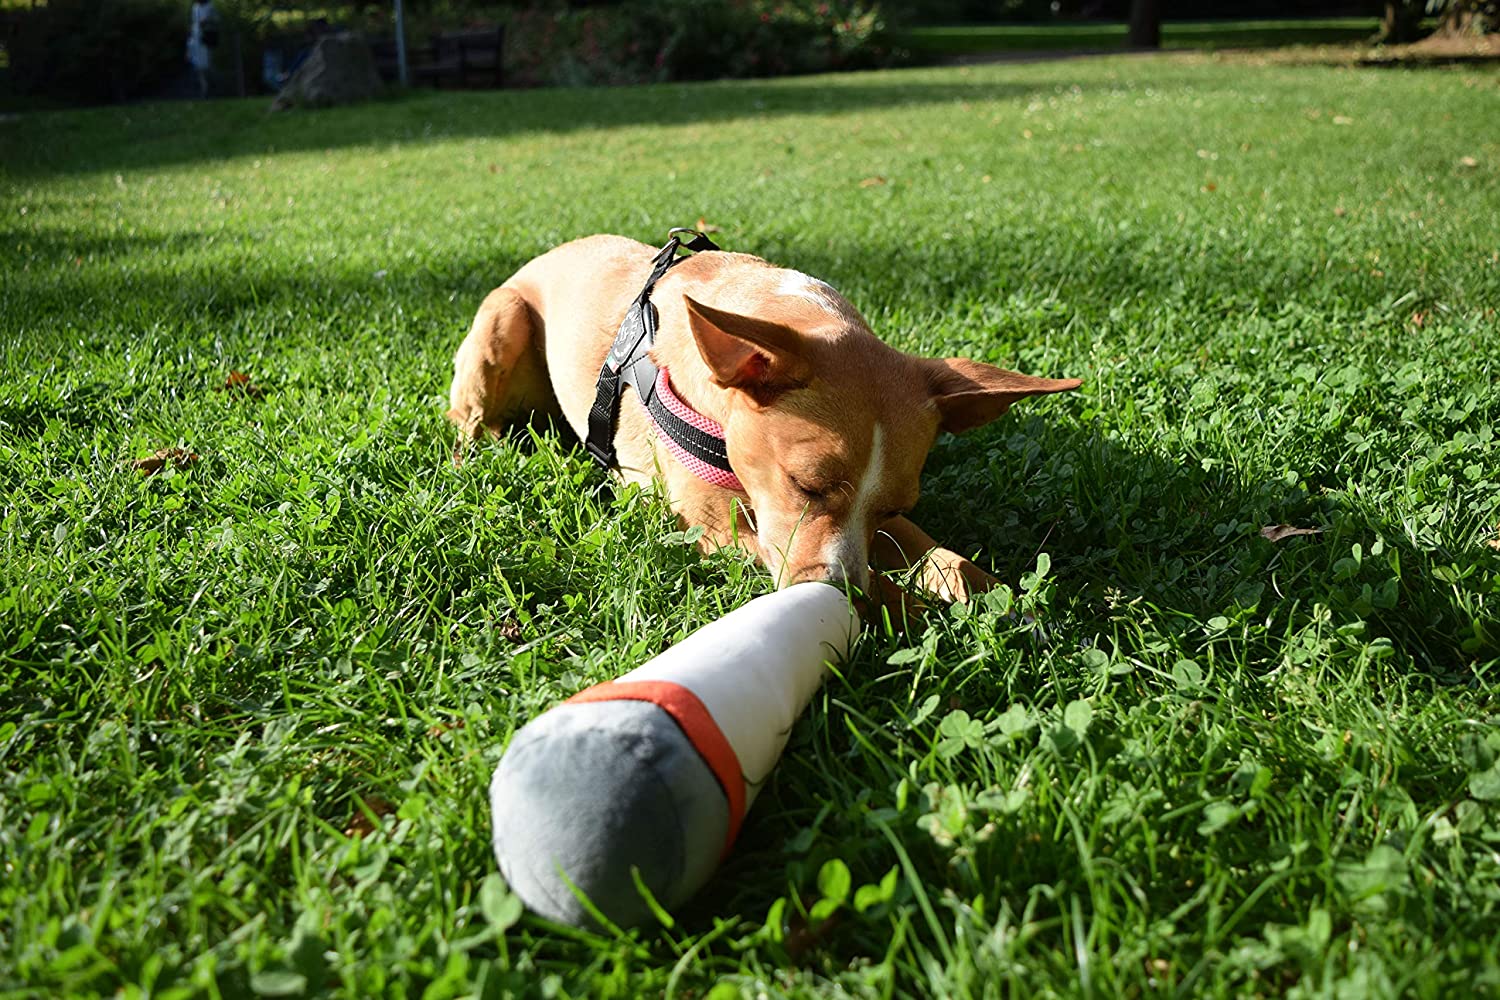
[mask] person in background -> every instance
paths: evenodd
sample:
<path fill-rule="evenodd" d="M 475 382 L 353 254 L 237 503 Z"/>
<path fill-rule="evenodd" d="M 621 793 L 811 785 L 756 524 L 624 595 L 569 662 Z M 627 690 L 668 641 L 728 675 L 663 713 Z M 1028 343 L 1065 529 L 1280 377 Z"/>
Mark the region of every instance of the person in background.
<path fill-rule="evenodd" d="M 193 0 L 190 15 L 190 27 L 186 49 L 187 60 L 193 69 L 198 85 L 200 97 L 206 98 L 209 93 L 210 75 L 212 67 L 213 50 L 218 45 L 219 25 L 218 15 L 211 0 Z"/>

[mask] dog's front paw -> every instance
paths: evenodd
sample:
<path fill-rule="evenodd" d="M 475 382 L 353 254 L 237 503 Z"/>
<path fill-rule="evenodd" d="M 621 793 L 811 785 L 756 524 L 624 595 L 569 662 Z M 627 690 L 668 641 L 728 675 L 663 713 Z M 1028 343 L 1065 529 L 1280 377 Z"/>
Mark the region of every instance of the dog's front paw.
<path fill-rule="evenodd" d="M 921 569 L 920 582 L 923 589 L 946 601 L 966 604 L 971 596 L 991 589 L 998 585 L 999 581 L 966 558 L 950 550 L 938 547 L 930 550 L 926 555 Z"/>

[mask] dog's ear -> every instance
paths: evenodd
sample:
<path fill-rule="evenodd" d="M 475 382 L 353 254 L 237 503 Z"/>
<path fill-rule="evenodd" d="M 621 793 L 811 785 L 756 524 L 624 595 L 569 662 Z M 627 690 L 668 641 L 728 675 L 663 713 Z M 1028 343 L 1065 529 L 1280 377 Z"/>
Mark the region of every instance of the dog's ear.
<path fill-rule="evenodd" d="M 1012 403 L 1023 397 L 1076 389 L 1082 380 L 1037 378 L 962 358 L 926 361 L 928 380 L 933 401 L 939 412 L 941 430 L 957 434 L 989 423 L 1004 413 Z"/>
<path fill-rule="evenodd" d="M 701 303 L 684 295 L 690 326 L 700 354 L 712 372 L 715 383 L 723 387 L 741 389 L 764 405 L 783 392 L 806 383 L 807 368 L 801 335 L 791 327 L 771 320 L 730 313 Z"/>

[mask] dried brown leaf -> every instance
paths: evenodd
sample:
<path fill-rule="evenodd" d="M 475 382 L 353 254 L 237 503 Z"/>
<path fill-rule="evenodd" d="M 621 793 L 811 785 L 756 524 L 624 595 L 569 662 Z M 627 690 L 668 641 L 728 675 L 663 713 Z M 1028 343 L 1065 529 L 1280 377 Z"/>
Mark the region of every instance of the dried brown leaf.
<path fill-rule="evenodd" d="M 379 796 L 369 796 L 361 798 L 344 831 L 347 837 L 362 837 L 374 832 L 378 825 L 379 818 L 391 813 L 395 807 Z"/>
<path fill-rule="evenodd" d="M 231 371 L 225 382 L 220 388 L 225 391 L 236 391 L 250 398 L 259 398 L 264 395 L 264 390 L 252 383 L 248 375 L 239 371 Z"/>
<path fill-rule="evenodd" d="M 783 947 L 794 962 L 799 960 L 810 951 L 823 945 L 837 928 L 843 923 L 843 912 L 836 911 L 820 923 L 811 924 L 806 917 L 794 912 L 786 921 L 783 927 Z M 804 908 L 810 910 L 815 900 L 804 898 Z"/>
<path fill-rule="evenodd" d="M 862 179 L 858 185 L 861 188 L 868 188 L 885 185 L 888 181 L 882 176 L 876 175 Z"/>
<path fill-rule="evenodd" d="M 151 455 L 134 460 L 131 464 L 144 475 L 152 475 L 170 464 L 179 469 L 183 469 L 198 461 L 200 456 L 177 446 L 158 450 Z"/>
<path fill-rule="evenodd" d="M 1261 536 L 1271 542 L 1279 542 L 1287 538 L 1301 536 L 1309 536 L 1321 534 L 1323 529 L 1299 527 L 1284 525 L 1268 525 L 1263 527 L 1260 532 Z"/>

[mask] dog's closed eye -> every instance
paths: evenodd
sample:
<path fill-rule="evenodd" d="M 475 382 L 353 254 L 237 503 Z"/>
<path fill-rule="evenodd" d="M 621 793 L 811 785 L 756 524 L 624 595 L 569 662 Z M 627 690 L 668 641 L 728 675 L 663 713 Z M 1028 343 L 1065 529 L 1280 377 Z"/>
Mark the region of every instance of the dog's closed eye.
<path fill-rule="evenodd" d="M 818 481 L 800 479 L 796 476 L 788 476 L 789 480 L 794 489 L 798 491 L 804 498 L 811 500 L 826 500 L 836 491 L 833 485 Z"/>

